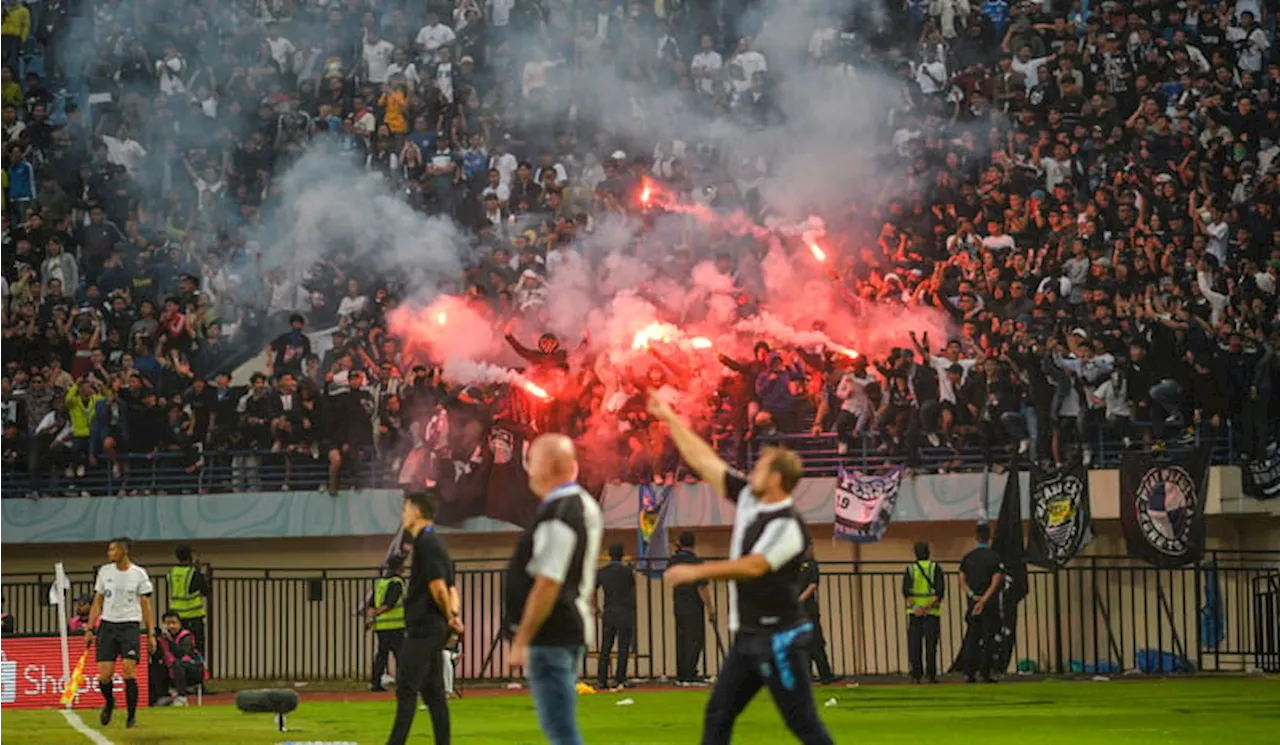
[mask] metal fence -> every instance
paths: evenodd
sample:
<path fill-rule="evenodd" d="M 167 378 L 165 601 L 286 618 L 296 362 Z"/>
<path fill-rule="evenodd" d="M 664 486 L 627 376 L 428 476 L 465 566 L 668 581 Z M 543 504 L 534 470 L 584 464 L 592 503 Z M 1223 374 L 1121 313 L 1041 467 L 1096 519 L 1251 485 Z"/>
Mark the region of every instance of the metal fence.
<path fill-rule="evenodd" d="M 328 480 L 328 460 L 307 455 L 262 451 L 209 451 L 198 454 L 198 458 L 175 452 L 123 455 L 119 474 L 104 465 L 81 472 L 74 468 L 41 470 L 41 492 L 46 496 L 114 496 L 164 494 L 196 494 L 248 491 L 314 490 L 324 488 Z M 870 472 L 900 464 L 902 459 L 879 454 L 871 440 L 863 439 L 850 452 L 840 453 L 835 435 L 780 435 L 750 441 L 747 461 L 754 462 L 763 446 L 781 443 L 798 451 L 804 458 L 806 477 L 834 476 L 841 467 Z M 924 447 L 913 467 L 929 472 L 945 467 L 953 471 L 977 471 L 989 460 L 977 444 L 956 449 Z M 343 485 L 365 488 L 395 488 L 397 474 L 368 451 L 344 470 Z M 32 487 L 25 460 L 6 469 L 0 487 L 3 498 L 25 497 Z M 1125 447 L 1121 440 L 1099 434 L 1094 442 L 1093 468 L 1116 468 Z M 1213 464 L 1237 463 L 1238 436 L 1229 422 L 1221 435 L 1211 439 Z"/>
<path fill-rule="evenodd" d="M 1211 553 L 1204 567 L 1161 570 L 1125 558 L 1085 557 L 1056 572 L 1033 570 L 1029 576 L 1029 592 L 1021 607 L 1013 663 L 1050 674 L 1145 671 L 1280 671 L 1280 552 L 1248 553 Z M 213 673 L 220 678 L 284 680 L 358 679 L 370 675 L 375 645 L 357 612 L 373 586 L 375 573 L 344 570 L 216 569 L 208 605 L 208 656 Z M 903 565 L 824 563 L 819 592 L 821 616 L 832 664 L 837 674 L 864 676 L 903 674 L 906 668 L 906 617 L 901 592 Z M 458 672 L 465 679 L 503 680 L 509 678 L 506 643 L 499 640 L 503 579 L 500 562 L 459 562 L 456 572 L 468 630 Z M 634 678 L 662 680 L 674 676 L 675 630 L 670 591 L 659 579 L 642 575 L 637 578 L 637 629 L 631 670 Z M 52 574 L 5 576 L 2 589 L 18 633 L 57 633 L 57 612 L 47 604 Z M 947 571 L 940 656 L 944 669 L 958 651 L 964 631 L 964 598 L 954 564 L 943 563 Z M 727 590 L 717 585 L 712 594 L 718 627 L 707 632 L 707 651 L 701 664 L 706 675 L 717 674 L 716 635 L 727 641 Z M 157 613 L 167 607 L 169 595 L 164 567 L 153 567 Z M 91 592 L 92 576 L 73 573 L 71 596 Z M 584 661 L 584 673 L 594 679 L 598 656 L 593 648 Z"/>

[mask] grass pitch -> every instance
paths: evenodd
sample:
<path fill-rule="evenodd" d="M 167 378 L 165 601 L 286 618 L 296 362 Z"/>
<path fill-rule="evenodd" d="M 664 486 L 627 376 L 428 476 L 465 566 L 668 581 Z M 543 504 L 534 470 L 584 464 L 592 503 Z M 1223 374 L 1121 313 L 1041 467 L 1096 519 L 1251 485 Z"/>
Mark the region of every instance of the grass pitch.
<path fill-rule="evenodd" d="M 933 743 L 989 745 L 1202 744 L 1226 741 L 1233 745 L 1275 743 L 1280 729 L 1280 680 L 1262 678 L 1016 683 L 993 685 L 823 687 L 817 691 L 820 713 L 837 743 Z M 105 729 L 98 726 L 96 710 L 76 711 L 85 723 L 115 745 L 174 743 L 181 745 L 276 745 L 287 742 L 342 741 L 369 745 L 385 742 L 394 709 L 393 700 L 309 701 L 304 691 L 302 707 L 289 718 L 290 733 L 275 733 L 271 716 L 242 714 L 230 706 L 140 710 L 138 728 L 125 730 L 123 712 Z M 580 696 L 579 715 L 586 742 L 592 745 L 687 745 L 698 742 L 706 691 L 639 691 Z M 454 742 L 460 745 L 515 745 L 542 743 L 528 695 L 470 697 L 451 702 Z M 89 743 L 55 711 L 5 711 L 0 725 L 2 742 L 41 745 Z M 777 745 L 794 741 L 783 726 L 766 693 L 760 695 L 736 725 L 734 743 Z M 410 743 L 432 743 L 428 715 L 419 711 Z M 617 705 L 624 698 L 634 699 L 632 705 Z M 821 706 L 834 697 L 834 706 Z"/>

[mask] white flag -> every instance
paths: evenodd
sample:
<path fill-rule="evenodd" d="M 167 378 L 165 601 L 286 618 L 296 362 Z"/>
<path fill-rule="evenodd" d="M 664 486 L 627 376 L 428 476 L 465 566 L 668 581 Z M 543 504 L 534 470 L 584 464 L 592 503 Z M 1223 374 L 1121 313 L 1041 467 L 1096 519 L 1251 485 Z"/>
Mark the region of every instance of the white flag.
<path fill-rule="evenodd" d="M 63 564 L 59 561 L 55 566 L 55 578 L 49 590 L 49 601 L 51 605 L 59 605 L 65 602 L 65 593 L 70 590 L 71 584 L 64 571 Z"/>

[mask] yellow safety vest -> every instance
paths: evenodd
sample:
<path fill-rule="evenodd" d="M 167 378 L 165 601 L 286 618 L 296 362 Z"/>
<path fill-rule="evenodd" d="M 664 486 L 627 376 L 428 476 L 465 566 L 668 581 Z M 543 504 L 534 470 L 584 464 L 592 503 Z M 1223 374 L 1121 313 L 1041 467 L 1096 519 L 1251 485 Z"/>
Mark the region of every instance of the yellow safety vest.
<path fill-rule="evenodd" d="M 205 607 L 203 595 L 190 591 L 191 580 L 195 572 L 194 568 L 190 566 L 175 566 L 170 569 L 169 575 L 170 591 L 170 609 L 177 613 L 181 619 L 196 619 L 205 617 Z"/>
<path fill-rule="evenodd" d="M 936 572 L 937 565 L 933 562 L 928 560 L 914 562 L 907 567 L 912 579 L 912 585 L 907 612 L 912 613 L 916 608 L 928 606 L 939 595 L 932 585 Z M 931 615 L 941 616 L 940 604 L 927 612 Z"/>
<path fill-rule="evenodd" d="M 398 584 L 401 590 L 400 595 L 393 607 L 384 613 L 374 617 L 373 622 L 373 630 L 378 631 L 403 629 L 405 625 L 404 614 L 404 606 L 406 591 L 404 579 L 400 575 L 387 578 L 379 579 L 376 585 L 374 599 L 374 608 L 381 608 L 385 606 L 385 598 L 392 583 Z"/>

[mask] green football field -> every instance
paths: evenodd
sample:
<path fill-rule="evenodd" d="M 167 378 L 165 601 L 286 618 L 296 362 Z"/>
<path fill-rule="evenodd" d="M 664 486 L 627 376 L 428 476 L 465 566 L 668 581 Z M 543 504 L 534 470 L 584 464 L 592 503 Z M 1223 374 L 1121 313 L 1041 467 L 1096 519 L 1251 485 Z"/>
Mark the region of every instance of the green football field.
<path fill-rule="evenodd" d="M 818 691 L 820 713 L 837 743 L 981 743 L 985 745 L 1083 743 L 1227 743 L 1234 745 L 1280 742 L 1280 680 L 1259 678 L 1074 682 L 1007 683 L 998 685 L 875 686 L 823 688 Z M 368 745 L 385 742 L 394 705 L 391 700 L 309 701 L 304 692 L 302 705 L 289 719 L 290 733 L 276 733 L 270 715 L 243 715 L 228 705 L 140 711 L 138 728 L 126 731 L 122 715 L 107 728 L 98 727 L 96 710 L 77 713 L 99 739 L 77 732 L 59 711 L 4 711 L 2 722 L 3 741 L 33 745 L 82 743 L 258 745 L 291 742 L 342 741 Z M 579 712 L 586 742 L 592 745 L 652 745 L 697 743 L 706 691 L 638 691 L 580 696 Z M 509 745 L 541 742 L 530 700 L 526 695 L 468 697 L 451 702 L 455 743 Z M 792 741 L 766 697 L 760 697 L 739 721 L 734 742 L 778 745 Z M 430 725 L 426 712 L 420 712 L 410 742 L 431 743 Z M 617 705 L 628 697 L 635 703 Z"/>

